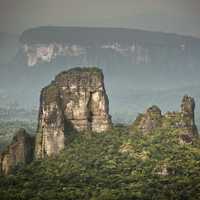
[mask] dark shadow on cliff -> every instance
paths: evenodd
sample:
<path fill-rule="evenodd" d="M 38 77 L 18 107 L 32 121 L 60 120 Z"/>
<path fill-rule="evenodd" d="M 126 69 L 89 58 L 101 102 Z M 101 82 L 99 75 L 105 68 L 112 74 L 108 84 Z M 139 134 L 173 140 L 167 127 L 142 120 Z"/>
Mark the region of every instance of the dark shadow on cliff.
<path fill-rule="evenodd" d="M 78 132 L 74 127 L 74 126 L 71 121 L 65 118 L 64 119 L 64 131 L 65 141 L 65 145 L 70 143 L 75 138 L 78 133 Z"/>

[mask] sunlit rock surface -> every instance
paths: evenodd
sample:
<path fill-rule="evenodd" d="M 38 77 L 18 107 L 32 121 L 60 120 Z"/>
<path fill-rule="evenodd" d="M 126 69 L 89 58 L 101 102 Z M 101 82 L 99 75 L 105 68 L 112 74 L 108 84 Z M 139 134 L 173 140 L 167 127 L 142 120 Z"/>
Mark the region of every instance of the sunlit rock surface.
<path fill-rule="evenodd" d="M 42 90 L 41 95 L 39 121 L 36 142 L 36 158 L 42 158 L 46 156 L 53 156 L 58 154 L 65 147 L 65 136 L 72 131 L 88 131 L 102 132 L 108 130 L 112 125 L 109 113 L 109 104 L 104 85 L 104 79 L 102 71 L 97 68 L 75 68 L 68 71 L 63 72 L 56 76 L 55 80 L 48 86 Z"/>
<path fill-rule="evenodd" d="M 199 56 L 195 53 L 200 46 L 199 39 L 173 34 L 169 34 L 132 29 L 114 28 L 63 27 L 53 27 L 50 26 L 46 27 L 40 27 L 29 29 L 23 32 L 20 38 L 20 41 L 22 45 L 23 53 L 27 60 L 27 65 L 32 66 L 42 63 L 49 63 L 55 60 L 59 60 L 61 57 L 66 59 L 67 62 L 74 59 L 81 60 L 81 63 L 90 63 L 96 65 L 99 61 L 110 66 L 110 59 L 112 59 L 113 64 L 125 67 L 127 64 L 131 66 L 138 65 L 153 65 L 151 66 L 159 65 L 160 69 L 163 63 L 165 67 L 180 66 L 195 64 L 199 62 Z"/>

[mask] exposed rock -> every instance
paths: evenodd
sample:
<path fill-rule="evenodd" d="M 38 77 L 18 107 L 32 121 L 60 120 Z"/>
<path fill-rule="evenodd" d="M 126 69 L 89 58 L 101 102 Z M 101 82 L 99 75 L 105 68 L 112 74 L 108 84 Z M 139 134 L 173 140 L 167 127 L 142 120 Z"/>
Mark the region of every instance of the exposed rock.
<path fill-rule="evenodd" d="M 166 176 L 173 175 L 174 173 L 172 169 L 170 169 L 168 162 L 164 161 L 159 161 L 161 162 L 158 162 L 155 168 L 154 167 L 153 173 L 160 176 Z"/>
<path fill-rule="evenodd" d="M 30 66 L 46 62 L 51 62 L 55 59 L 57 61 L 64 58 L 70 65 L 75 62 L 71 62 L 69 61 L 75 57 L 85 63 L 96 63 L 97 58 L 102 62 L 110 65 L 110 60 L 111 58 L 115 66 L 117 64 L 126 66 L 128 64 L 131 66 L 140 64 L 149 66 L 150 68 L 152 64 L 154 70 L 156 65 L 160 66 L 164 64 L 168 66 L 181 66 L 183 70 L 183 60 L 188 62 L 184 63 L 186 68 L 192 63 L 199 63 L 199 57 L 195 54 L 197 46 L 199 49 L 199 39 L 172 34 L 168 34 L 138 30 L 117 28 L 67 27 L 53 27 L 50 26 L 46 27 L 39 27 L 26 30 L 20 37 L 20 41 L 23 47 L 23 54 L 27 59 L 27 64 Z M 176 59 L 173 58 L 176 54 Z"/>
<path fill-rule="evenodd" d="M 139 124 L 139 128 L 141 129 L 143 133 L 146 133 L 153 129 L 154 129 L 160 125 L 161 118 L 162 118 L 161 114 L 161 110 L 156 106 L 153 106 L 148 109 L 147 110 Z"/>
<path fill-rule="evenodd" d="M 147 134 L 150 133 L 156 129 L 173 129 L 178 131 L 179 135 L 180 143 L 191 143 L 194 137 L 198 135 L 198 131 L 196 126 L 195 123 L 194 111 L 195 107 L 195 102 L 193 98 L 188 96 L 184 96 L 182 100 L 181 107 L 181 111 L 179 112 L 167 112 L 166 114 L 162 115 L 160 110 L 157 106 L 153 106 L 146 111 L 145 114 L 140 114 L 137 118 L 133 124 L 130 129 L 134 132 L 139 132 L 143 134 Z"/>
<path fill-rule="evenodd" d="M 91 131 L 100 132 L 108 130 L 112 125 L 109 113 L 109 107 L 108 98 L 104 86 L 104 79 L 102 71 L 96 68 L 76 68 L 63 72 L 56 76 L 55 80 L 48 86 L 42 90 L 41 96 L 39 120 L 36 142 L 36 158 L 43 158 L 46 156 L 53 156 L 58 154 L 65 146 L 65 135 L 74 130 L 78 132 L 83 131 Z"/>
<path fill-rule="evenodd" d="M 10 173 L 17 165 L 22 164 L 27 164 L 31 162 L 33 158 L 33 138 L 23 129 L 19 129 L 15 135 L 10 145 L 8 145 L 6 149 L 0 154 L 0 167 L 1 173 L 5 174 L 6 175 Z"/>
<path fill-rule="evenodd" d="M 146 134 L 148 133 L 154 129 L 160 126 L 161 124 L 162 116 L 161 111 L 157 106 L 153 106 L 148 109 L 147 110 L 144 114 L 140 114 L 137 118 L 135 122 L 134 121 L 132 128 L 136 131 L 144 133 L 142 134 Z"/>
<path fill-rule="evenodd" d="M 164 115 L 163 120 L 162 126 L 165 128 L 173 128 L 178 130 L 179 134 L 180 143 L 191 143 L 193 138 L 198 135 L 198 131 L 196 126 L 195 123 L 195 118 L 194 114 L 195 106 L 195 102 L 193 98 L 185 95 L 182 100 L 181 107 L 181 111 L 179 112 L 168 113 Z"/>
<path fill-rule="evenodd" d="M 182 102 L 181 107 L 182 119 L 181 123 L 182 133 L 180 136 L 180 142 L 185 143 L 191 143 L 194 136 L 195 134 L 196 136 L 198 135 L 198 131 L 196 126 L 195 123 L 195 102 L 193 98 L 192 97 L 184 96 Z"/>
<path fill-rule="evenodd" d="M 195 104 L 195 102 L 193 98 L 186 95 L 185 95 L 182 100 L 181 108 L 181 112 L 185 114 L 189 114 L 188 113 L 192 115 L 194 114 Z"/>
<path fill-rule="evenodd" d="M 66 57 L 68 56 L 73 57 L 77 57 L 86 54 L 86 49 L 83 47 L 79 45 L 74 44 L 72 45 L 63 44 L 59 43 L 52 43 L 50 44 L 45 44 L 29 45 L 25 44 L 23 47 L 24 52 L 27 57 L 27 62 L 28 66 L 33 66 L 41 62 L 45 62 L 49 63 L 57 57 L 60 56 Z"/>
<path fill-rule="evenodd" d="M 34 156 L 42 158 L 47 154 L 48 155 L 55 155 L 63 149 L 64 149 L 65 136 L 64 135 L 64 118 L 59 91 L 56 85 L 52 84 L 42 90 L 40 100 L 40 104 L 39 117 L 38 128 L 36 138 L 36 155 Z"/>
<path fill-rule="evenodd" d="M 181 112 L 184 118 L 188 119 L 184 121 L 186 123 L 185 126 L 195 126 L 195 119 L 194 114 L 195 106 L 195 102 L 193 98 L 188 96 L 184 96 L 182 100 L 181 108 Z"/>

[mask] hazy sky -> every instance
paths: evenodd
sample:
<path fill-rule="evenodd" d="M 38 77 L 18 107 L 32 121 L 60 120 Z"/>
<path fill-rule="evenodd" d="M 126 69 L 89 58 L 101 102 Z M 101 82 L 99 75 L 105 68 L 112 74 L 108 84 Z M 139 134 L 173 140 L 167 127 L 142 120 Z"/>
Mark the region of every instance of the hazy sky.
<path fill-rule="evenodd" d="M 28 28 L 37 26 L 48 25 L 77 26 L 101 26 L 118 27 L 137 28 L 149 30 L 178 33 L 200 37 L 200 0 L 0 0 L 0 31 L 19 33 Z"/>

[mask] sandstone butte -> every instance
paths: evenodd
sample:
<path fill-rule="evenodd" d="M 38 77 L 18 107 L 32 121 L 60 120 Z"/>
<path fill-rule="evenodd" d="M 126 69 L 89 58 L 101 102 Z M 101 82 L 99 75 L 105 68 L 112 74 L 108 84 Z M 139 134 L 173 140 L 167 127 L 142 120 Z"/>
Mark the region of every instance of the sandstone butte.
<path fill-rule="evenodd" d="M 38 124 L 35 138 L 32 138 L 24 129 L 20 129 L 16 134 L 11 143 L 0 155 L 0 172 L 6 175 L 11 173 L 12 169 L 21 164 L 28 164 L 34 159 L 42 159 L 46 157 L 53 157 L 57 155 L 66 147 L 68 134 L 76 132 L 79 133 L 83 133 L 88 131 L 99 132 L 107 131 L 112 128 L 111 116 L 109 114 L 109 103 L 104 84 L 104 77 L 102 71 L 97 68 L 75 68 L 62 72 L 55 77 L 55 80 L 41 91 Z M 195 107 L 195 102 L 193 98 L 185 95 L 182 100 L 180 112 L 169 112 L 163 115 L 157 106 L 150 107 L 144 114 L 140 114 L 129 128 L 130 133 L 151 134 L 154 130 L 170 128 L 176 130 L 180 133 L 180 141 L 186 143 L 191 143 L 198 133 L 195 123 L 194 111 Z"/>

